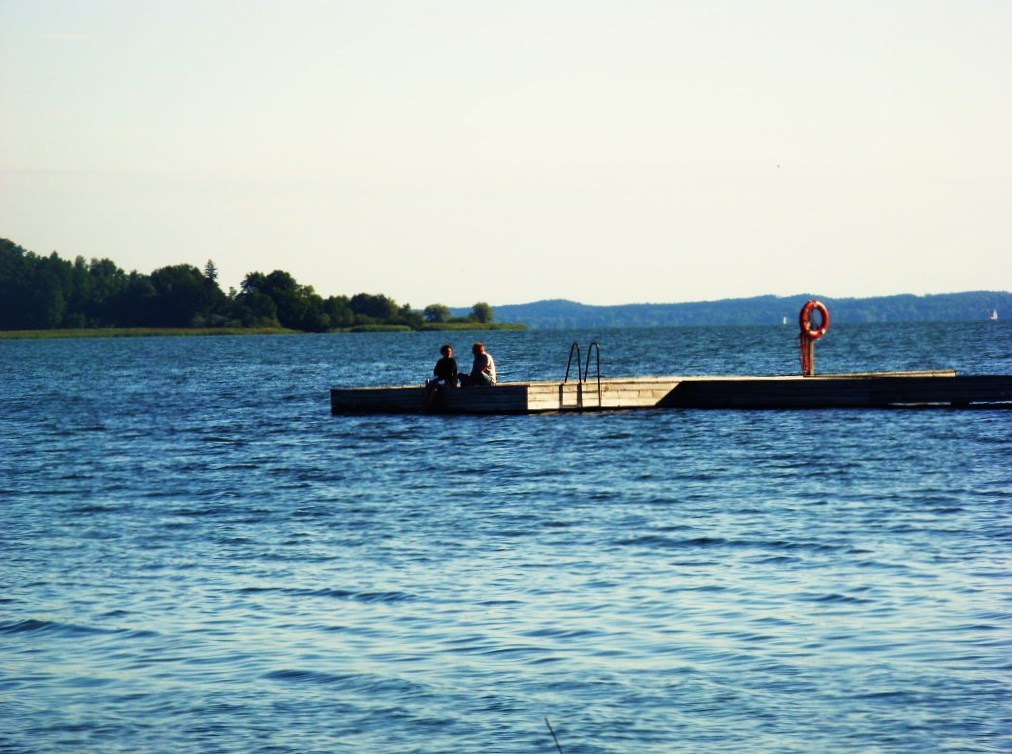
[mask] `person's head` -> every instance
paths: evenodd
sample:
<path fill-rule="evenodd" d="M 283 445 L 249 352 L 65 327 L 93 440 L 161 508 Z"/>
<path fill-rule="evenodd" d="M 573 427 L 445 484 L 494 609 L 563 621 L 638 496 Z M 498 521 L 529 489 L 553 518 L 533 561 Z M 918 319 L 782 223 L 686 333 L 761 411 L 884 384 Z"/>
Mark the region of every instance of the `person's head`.
<path fill-rule="evenodd" d="M 475 342 L 472 347 L 472 352 L 476 356 L 485 352 L 485 345 L 481 342 Z"/>
<path fill-rule="evenodd" d="M 440 352 L 443 356 L 448 358 L 453 356 L 453 346 L 449 344 L 445 344 L 440 347 Z"/>

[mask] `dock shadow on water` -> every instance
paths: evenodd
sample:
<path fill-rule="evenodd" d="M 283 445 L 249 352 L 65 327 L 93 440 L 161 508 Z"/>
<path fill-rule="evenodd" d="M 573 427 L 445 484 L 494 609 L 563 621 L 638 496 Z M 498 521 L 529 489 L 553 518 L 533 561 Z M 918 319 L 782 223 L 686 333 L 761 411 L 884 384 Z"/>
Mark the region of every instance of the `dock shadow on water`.
<path fill-rule="evenodd" d="M 327 390 L 337 384 L 422 383 L 445 334 L 394 333 L 333 336 L 3 342 L 3 427 L 0 460 L 0 690 L 0 752 L 609 752 L 701 752 L 1010 751 L 1006 582 L 1009 412 L 739 411 L 668 410 L 610 414 L 476 417 L 416 416 L 330 416 Z M 712 348 L 727 332 L 688 330 L 496 333 L 484 337 L 506 380 L 559 378 L 570 341 L 601 341 L 603 371 L 614 376 L 654 373 L 789 373 L 797 371 L 795 337 L 776 328 L 741 328 L 735 349 Z M 1003 321 L 983 332 L 976 324 L 882 328 L 837 326 L 819 346 L 824 369 L 956 369 L 968 373 L 1012 373 L 1012 330 Z"/>

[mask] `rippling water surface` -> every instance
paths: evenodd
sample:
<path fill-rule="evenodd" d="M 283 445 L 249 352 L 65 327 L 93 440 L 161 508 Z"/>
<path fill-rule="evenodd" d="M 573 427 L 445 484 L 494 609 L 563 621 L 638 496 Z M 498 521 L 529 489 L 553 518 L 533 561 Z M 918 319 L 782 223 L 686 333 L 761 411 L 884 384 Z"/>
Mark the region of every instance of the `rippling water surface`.
<path fill-rule="evenodd" d="M 664 411 L 519 417 L 331 417 L 327 389 L 332 385 L 421 382 L 446 336 L 439 333 L 217 338 L 155 338 L 0 342 L 0 752 L 554 752 L 547 716 L 565 752 L 1006 752 L 1012 750 L 1012 648 L 1010 411 Z M 560 378 L 571 341 L 601 343 L 603 374 L 793 373 L 798 370 L 793 328 L 485 333 L 505 380 Z M 1012 327 L 986 323 L 835 327 L 818 346 L 819 371 L 954 367 L 968 373 L 1012 373 Z M 462 352 L 475 334 L 452 334 Z"/>

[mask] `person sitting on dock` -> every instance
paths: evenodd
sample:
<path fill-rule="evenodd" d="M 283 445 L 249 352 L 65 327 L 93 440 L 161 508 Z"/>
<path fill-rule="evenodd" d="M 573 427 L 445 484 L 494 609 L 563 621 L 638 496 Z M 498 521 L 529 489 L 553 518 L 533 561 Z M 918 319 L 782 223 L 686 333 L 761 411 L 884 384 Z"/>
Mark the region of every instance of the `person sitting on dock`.
<path fill-rule="evenodd" d="M 425 391 L 425 403 L 426 409 L 430 409 L 433 405 L 440 390 L 446 387 L 457 387 L 459 383 L 457 362 L 453 355 L 453 345 L 445 344 L 439 348 L 442 356 L 436 363 L 433 370 L 434 379 L 426 380 Z"/>
<path fill-rule="evenodd" d="M 453 346 L 450 344 L 445 344 L 440 347 L 440 352 L 443 356 L 436 363 L 433 370 L 433 373 L 436 379 L 431 381 L 440 386 L 447 386 L 456 387 L 458 383 L 458 365 L 453 353 Z"/>
<path fill-rule="evenodd" d="M 491 355 L 485 348 L 484 343 L 476 342 L 471 349 L 474 357 L 470 374 L 461 377 L 461 385 L 491 386 L 497 383 L 496 366 Z"/>

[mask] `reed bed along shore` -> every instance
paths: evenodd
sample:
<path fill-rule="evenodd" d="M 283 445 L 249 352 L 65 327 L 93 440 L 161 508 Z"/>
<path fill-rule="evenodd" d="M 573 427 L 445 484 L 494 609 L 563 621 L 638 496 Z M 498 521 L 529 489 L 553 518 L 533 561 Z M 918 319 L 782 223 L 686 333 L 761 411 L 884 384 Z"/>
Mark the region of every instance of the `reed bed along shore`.
<path fill-rule="evenodd" d="M 0 339 L 44 339 L 67 338 L 124 337 L 174 336 L 241 335 L 280 334 L 297 334 L 298 331 L 281 328 L 239 328 L 220 327 L 216 328 L 90 328 L 0 331 Z"/>
<path fill-rule="evenodd" d="M 283 335 L 308 334 L 302 331 L 283 328 L 257 327 L 245 328 L 237 327 L 182 328 L 135 327 L 137 328 L 91 328 L 0 331 L 0 339 L 42 339 L 65 338 L 180 336 L 234 335 Z M 428 323 L 421 328 L 425 331 L 448 330 L 526 330 L 525 325 L 510 323 Z M 337 329 L 329 332 L 379 332 L 412 331 L 411 327 L 394 325 L 364 325 L 350 328 Z"/>

